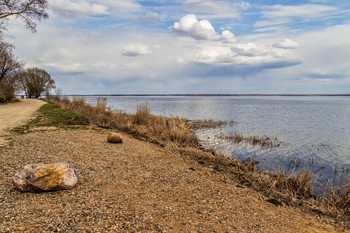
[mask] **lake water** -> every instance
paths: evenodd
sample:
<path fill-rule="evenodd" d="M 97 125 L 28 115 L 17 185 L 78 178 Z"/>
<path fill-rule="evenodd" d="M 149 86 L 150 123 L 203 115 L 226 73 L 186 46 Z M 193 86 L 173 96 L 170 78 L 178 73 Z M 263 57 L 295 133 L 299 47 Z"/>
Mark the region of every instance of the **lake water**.
<path fill-rule="evenodd" d="M 112 108 L 132 113 L 136 111 L 136 105 L 146 102 L 150 107 L 153 114 L 179 116 L 192 120 L 199 120 L 210 119 L 237 122 L 226 126 L 215 129 L 206 129 L 198 130 L 197 133 L 203 144 L 208 147 L 214 147 L 228 155 L 244 160 L 251 157 L 258 161 L 259 169 L 273 171 L 278 169 L 293 170 L 298 170 L 305 167 L 311 169 L 322 180 L 329 178 L 336 180 L 348 177 L 350 170 L 350 97 L 107 97 L 108 103 Z M 279 146 L 265 148 L 244 143 L 237 144 L 221 139 L 219 135 L 233 133 L 237 132 L 247 135 L 267 136 L 271 138 L 276 138 L 283 143 Z M 88 101 L 94 101 L 97 97 L 89 97 Z"/>

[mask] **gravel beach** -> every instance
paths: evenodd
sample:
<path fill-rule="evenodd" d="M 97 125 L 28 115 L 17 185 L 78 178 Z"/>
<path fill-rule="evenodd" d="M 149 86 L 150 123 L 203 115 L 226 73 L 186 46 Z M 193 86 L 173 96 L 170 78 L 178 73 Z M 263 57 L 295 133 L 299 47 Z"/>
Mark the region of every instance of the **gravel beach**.
<path fill-rule="evenodd" d="M 163 148 L 150 143 L 132 138 L 123 134 L 123 144 L 109 144 L 106 140 L 109 131 L 102 129 L 62 129 L 50 131 L 40 131 L 14 136 L 11 145 L 0 149 L 0 232 L 171 232 L 335 232 L 335 228 L 327 221 L 294 208 L 285 206 L 279 207 L 267 202 L 264 196 L 248 188 L 237 185 L 234 179 L 211 168 L 202 166 L 195 161 L 183 157 L 167 147 Z M 78 184 L 74 189 L 66 191 L 39 193 L 22 193 L 14 189 L 12 178 L 18 168 L 29 163 L 54 163 L 56 162 L 68 162 L 77 169 L 79 178 Z"/>

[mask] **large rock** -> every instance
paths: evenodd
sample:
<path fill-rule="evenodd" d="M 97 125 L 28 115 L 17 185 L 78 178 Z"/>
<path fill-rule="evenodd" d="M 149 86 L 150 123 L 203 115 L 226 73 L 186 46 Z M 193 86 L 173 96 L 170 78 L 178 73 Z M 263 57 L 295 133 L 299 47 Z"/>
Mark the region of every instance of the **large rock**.
<path fill-rule="evenodd" d="M 52 164 L 29 164 L 19 169 L 16 173 L 13 178 L 13 182 L 16 188 L 22 191 L 28 192 L 47 191 L 53 191 L 57 190 L 70 189 L 74 187 L 77 183 L 77 172 L 73 167 L 68 164 L 64 163 L 54 163 Z"/>
<path fill-rule="evenodd" d="M 107 141 L 110 143 L 122 143 L 123 139 L 122 141 L 122 137 L 121 134 L 114 132 L 110 132 L 112 133 L 109 133 L 107 137 Z"/>

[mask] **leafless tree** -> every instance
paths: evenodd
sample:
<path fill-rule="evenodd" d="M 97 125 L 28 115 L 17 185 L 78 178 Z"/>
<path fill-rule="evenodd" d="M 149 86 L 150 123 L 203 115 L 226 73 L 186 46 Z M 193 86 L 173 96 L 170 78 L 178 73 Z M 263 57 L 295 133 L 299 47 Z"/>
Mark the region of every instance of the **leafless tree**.
<path fill-rule="evenodd" d="M 48 74 L 45 70 L 38 68 L 29 68 L 18 77 L 22 90 L 23 90 L 28 98 L 38 98 L 44 93 L 48 93 L 51 89 L 55 88 L 55 82 L 51 77 L 49 73 Z"/>
<path fill-rule="evenodd" d="M 22 69 L 23 63 L 17 60 L 14 56 L 12 52 L 12 46 L 7 43 L 0 40 L 0 102 L 8 101 L 15 97 L 15 92 L 17 89 L 17 83 L 18 85 L 17 78 L 18 74 L 20 73 Z"/>
<path fill-rule="evenodd" d="M 17 60 L 13 54 L 12 49 L 13 49 L 12 45 L 2 41 L 0 41 L 0 83 L 2 83 L 9 79 L 14 77 L 17 72 L 22 68 L 23 63 Z"/>
<path fill-rule="evenodd" d="M 0 0 L 0 21 L 2 28 L 6 28 L 5 27 L 3 22 L 11 17 L 15 17 L 21 19 L 25 24 L 27 28 L 36 33 L 36 25 L 35 21 L 40 21 L 43 19 L 47 19 L 48 17 L 46 10 L 48 6 L 48 0 Z"/>

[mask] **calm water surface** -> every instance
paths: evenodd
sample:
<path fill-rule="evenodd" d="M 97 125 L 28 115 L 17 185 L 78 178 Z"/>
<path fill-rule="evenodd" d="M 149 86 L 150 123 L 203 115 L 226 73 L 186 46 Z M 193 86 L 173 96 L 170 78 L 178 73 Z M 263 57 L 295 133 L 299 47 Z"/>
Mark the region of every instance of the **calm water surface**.
<path fill-rule="evenodd" d="M 241 159 L 252 157 L 259 161 L 260 170 L 275 170 L 280 168 L 288 170 L 298 170 L 305 167 L 309 168 L 322 179 L 332 177 L 337 179 L 348 176 L 350 169 L 350 97 L 107 97 L 108 103 L 112 108 L 129 112 L 135 112 L 137 104 L 148 103 L 153 113 L 161 115 L 177 115 L 193 120 L 211 119 L 238 122 L 234 124 L 217 129 L 208 129 L 198 130 L 197 133 L 205 146 L 212 146 L 228 154 Z M 275 137 L 284 144 L 273 148 L 263 148 L 242 143 L 236 144 L 220 139 L 217 135 L 238 132 L 248 135 L 267 136 L 271 138 Z M 89 97 L 89 101 L 93 101 L 97 98 Z"/>

